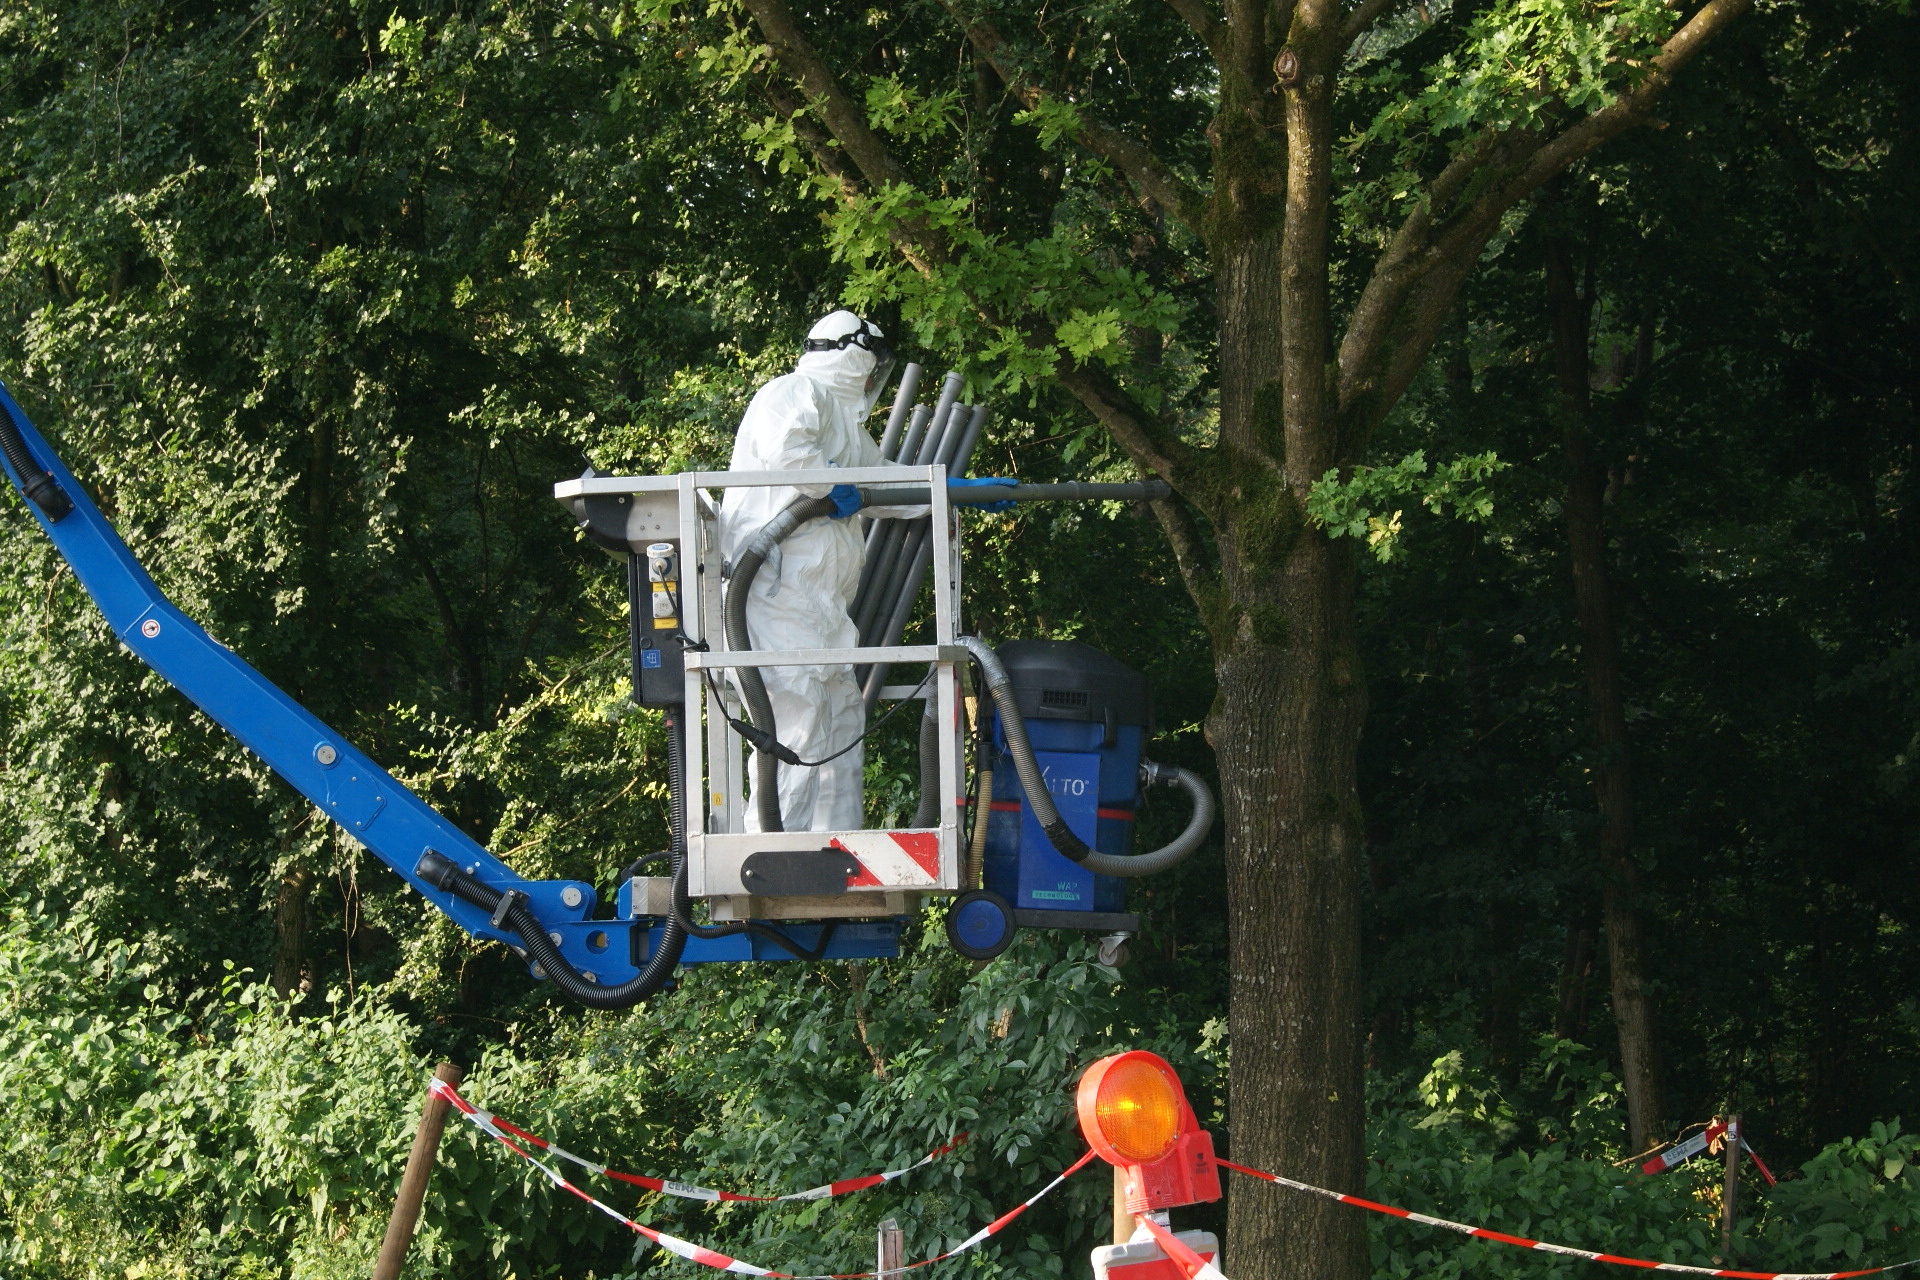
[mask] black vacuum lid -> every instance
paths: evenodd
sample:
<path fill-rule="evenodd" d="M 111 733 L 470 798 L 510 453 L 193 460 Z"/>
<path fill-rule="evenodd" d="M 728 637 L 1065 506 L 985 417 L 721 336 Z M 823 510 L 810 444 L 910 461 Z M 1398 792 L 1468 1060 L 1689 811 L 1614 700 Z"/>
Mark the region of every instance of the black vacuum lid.
<path fill-rule="evenodd" d="M 996 647 L 996 653 L 1011 679 L 1023 717 L 1030 719 L 1053 719 L 1150 726 L 1152 719 L 1150 688 L 1145 677 L 1104 652 L 1078 641 L 1014 640 Z"/>

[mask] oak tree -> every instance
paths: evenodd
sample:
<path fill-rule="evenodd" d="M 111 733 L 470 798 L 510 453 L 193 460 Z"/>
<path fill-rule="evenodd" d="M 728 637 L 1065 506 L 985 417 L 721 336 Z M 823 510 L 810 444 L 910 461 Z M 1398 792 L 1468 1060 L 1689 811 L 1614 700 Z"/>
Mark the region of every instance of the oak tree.
<path fill-rule="evenodd" d="M 1465 281 L 1546 184 L 1622 133 L 1649 122 L 1666 88 L 1751 2 L 1516 0 L 1436 6 L 1381 0 L 1169 0 L 1166 6 L 1107 2 L 1065 12 L 963 0 L 928 6 L 795 9 L 787 0 L 742 0 L 682 10 L 662 0 L 639 7 L 647 25 L 768 106 L 755 140 L 821 194 L 852 302 L 894 308 L 925 345 L 968 354 L 976 376 L 1040 395 L 1059 388 L 1080 404 L 1135 469 L 1168 480 L 1176 495 L 1153 508 L 1210 639 L 1218 694 L 1205 728 L 1219 764 L 1226 824 L 1232 1045 L 1230 1116 L 1235 1157 L 1334 1187 L 1362 1185 L 1359 929 L 1363 844 L 1354 766 L 1367 703 L 1355 632 L 1356 532 L 1391 538 L 1398 512 L 1329 525 L 1324 513 L 1424 364 Z M 1335 1208 L 1244 1190 L 1233 1200 L 1227 1248 L 1237 1276 L 1360 1276 L 1366 1265 L 1361 1223 Z M 1651 1080 L 1629 1076 L 1629 1099 L 1649 1115 Z"/>

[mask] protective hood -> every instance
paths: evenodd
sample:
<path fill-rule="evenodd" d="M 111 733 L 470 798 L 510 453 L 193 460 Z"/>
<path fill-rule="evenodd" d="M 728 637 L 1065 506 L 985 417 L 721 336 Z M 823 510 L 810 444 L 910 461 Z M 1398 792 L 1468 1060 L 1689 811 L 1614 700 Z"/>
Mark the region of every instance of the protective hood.
<path fill-rule="evenodd" d="M 797 363 L 794 371 L 823 386 L 853 413 L 855 422 L 862 423 L 872 411 L 893 365 L 892 351 L 878 327 L 847 310 L 837 310 L 817 322 L 808 333 L 808 348 Z"/>

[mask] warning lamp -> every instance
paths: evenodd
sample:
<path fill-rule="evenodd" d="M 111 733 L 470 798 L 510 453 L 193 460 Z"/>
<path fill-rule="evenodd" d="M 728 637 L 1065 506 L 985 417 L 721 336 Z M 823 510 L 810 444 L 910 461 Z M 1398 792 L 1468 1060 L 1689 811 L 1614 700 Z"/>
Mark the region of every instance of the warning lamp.
<path fill-rule="evenodd" d="M 1078 1086 L 1077 1109 L 1082 1132 L 1097 1154 L 1124 1171 L 1125 1208 L 1136 1215 L 1221 1198 L 1221 1188 L 1210 1135 L 1199 1126 L 1176 1074 L 1166 1060 L 1146 1051 L 1131 1051 L 1098 1060 L 1085 1071 Z"/>

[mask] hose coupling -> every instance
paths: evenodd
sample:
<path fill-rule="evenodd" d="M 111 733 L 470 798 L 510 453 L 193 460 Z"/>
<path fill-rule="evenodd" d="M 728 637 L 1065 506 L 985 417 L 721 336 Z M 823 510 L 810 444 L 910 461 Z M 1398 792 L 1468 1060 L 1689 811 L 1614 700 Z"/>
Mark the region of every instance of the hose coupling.
<path fill-rule="evenodd" d="M 464 874 L 457 864 L 436 850 L 427 849 L 415 865 L 414 874 L 441 891 L 457 893 Z"/>
<path fill-rule="evenodd" d="M 1160 764 L 1143 758 L 1139 766 L 1139 780 L 1143 786 L 1174 786 L 1180 783 L 1180 769 L 1176 766 Z"/>
<path fill-rule="evenodd" d="M 509 889 L 501 893 L 492 913 L 491 922 L 496 929 L 508 928 L 507 919 L 515 907 L 530 902 L 529 896 L 517 890 Z"/>

